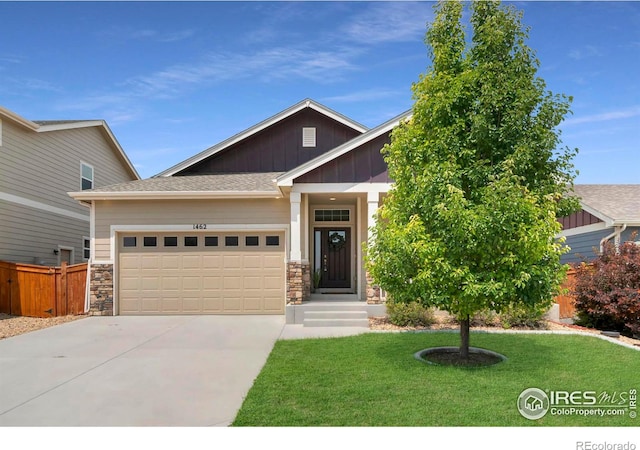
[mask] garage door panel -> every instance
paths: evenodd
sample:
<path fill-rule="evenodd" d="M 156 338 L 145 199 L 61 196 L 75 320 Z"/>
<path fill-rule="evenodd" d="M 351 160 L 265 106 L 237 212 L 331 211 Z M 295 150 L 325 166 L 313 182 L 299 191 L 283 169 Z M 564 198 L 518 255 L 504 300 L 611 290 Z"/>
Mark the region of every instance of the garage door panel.
<path fill-rule="evenodd" d="M 235 269 L 241 269 L 242 267 L 242 257 L 239 255 L 224 255 L 223 258 L 223 268 L 232 270 Z"/>
<path fill-rule="evenodd" d="M 188 270 L 190 269 L 200 271 L 202 267 L 201 266 L 201 259 L 200 255 L 183 255 L 182 258 L 182 270 Z"/>
<path fill-rule="evenodd" d="M 202 260 L 202 269 L 223 269 L 222 260 L 222 256 L 218 255 L 203 255 Z"/>
<path fill-rule="evenodd" d="M 285 279 L 284 248 L 265 247 L 264 234 L 259 237 L 260 246 L 245 246 L 245 235 L 237 232 L 239 246 L 227 247 L 223 234 L 219 234 L 219 246 L 206 247 L 204 237 L 198 237 L 198 247 L 184 247 L 184 236 L 178 233 L 157 234 L 158 247 L 143 247 L 143 238 L 149 234 L 131 234 L 137 238 L 138 248 L 120 248 L 118 275 L 119 296 L 118 303 L 120 314 L 280 314 L 284 311 L 284 295 Z M 164 248 L 165 236 L 177 236 L 178 245 Z M 285 239 L 281 233 L 281 242 Z"/>

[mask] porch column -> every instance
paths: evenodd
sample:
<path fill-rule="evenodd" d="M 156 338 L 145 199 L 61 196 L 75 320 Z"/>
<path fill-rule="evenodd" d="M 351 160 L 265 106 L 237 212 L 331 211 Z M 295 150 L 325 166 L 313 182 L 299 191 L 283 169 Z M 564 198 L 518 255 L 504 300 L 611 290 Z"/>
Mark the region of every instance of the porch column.
<path fill-rule="evenodd" d="M 301 194 L 297 192 L 290 192 L 291 217 L 290 215 L 291 235 L 290 260 L 292 262 L 300 262 L 302 258 L 302 254 L 301 250 L 302 246 L 301 235 Z"/>
<path fill-rule="evenodd" d="M 376 215 L 379 205 L 379 192 L 368 192 L 367 196 L 368 206 L 367 212 L 368 216 L 367 228 L 368 232 L 367 237 L 367 244 L 371 245 L 373 241 L 372 227 L 376 225 Z M 377 304 L 382 303 L 380 287 L 374 284 L 373 281 L 368 272 L 366 272 L 366 295 L 368 304 Z"/>
<path fill-rule="evenodd" d="M 378 209 L 379 205 L 379 192 L 368 192 L 367 196 L 368 206 L 368 220 L 367 224 L 368 234 L 368 241 L 370 244 L 372 237 L 372 233 L 371 229 L 376 223 L 376 213 Z"/>
<path fill-rule="evenodd" d="M 290 239 L 289 260 L 287 266 L 287 304 L 301 304 L 304 300 L 308 298 L 310 289 L 310 274 L 308 261 L 302 261 L 301 216 L 301 194 L 296 192 L 291 192 L 290 195 Z"/>

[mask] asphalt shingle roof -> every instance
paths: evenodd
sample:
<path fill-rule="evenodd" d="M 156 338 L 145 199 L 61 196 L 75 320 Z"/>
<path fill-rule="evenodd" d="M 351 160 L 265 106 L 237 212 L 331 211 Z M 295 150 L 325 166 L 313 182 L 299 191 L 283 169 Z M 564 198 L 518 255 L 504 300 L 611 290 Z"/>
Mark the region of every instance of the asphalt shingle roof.
<path fill-rule="evenodd" d="M 574 193 L 581 198 L 583 204 L 603 214 L 617 222 L 640 222 L 640 184 L 628 184 L 610 185 L 606 184 L 598 185 L 574 185 Z"/>
<path fill-rule="evenodd" d="M 274 180 L 282 172 L 271 172 L 267 173 L 245 173 L 184 176 L 158 177 L 128 182 L 96 188 L 88 192 L 270 192 L 279 193 L 278 189 Z"/>

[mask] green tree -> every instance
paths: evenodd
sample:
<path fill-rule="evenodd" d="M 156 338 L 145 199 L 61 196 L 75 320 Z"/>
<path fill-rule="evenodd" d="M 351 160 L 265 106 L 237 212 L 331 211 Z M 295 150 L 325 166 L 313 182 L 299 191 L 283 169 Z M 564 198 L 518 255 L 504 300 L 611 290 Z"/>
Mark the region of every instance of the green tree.
<path fill-rule="evenodd" d="M 391 143 L 382 150 L 394 185 L 379 211 L 367 257 L 367 267 L 375 282 L 383 287 L 395 302 L 418 301 L 453 313 L 461 322 L 461 357 L 469 357 L 469 318 L 485 308 L 499 312 L 515 304 L 534 305 L 550 302 L 564 275 L 560 259 L 564 246 L 553 237 L 561 230 L 556 218 L 577 208 L 575 197 L 562 195 L 570 192 L 575 174 L 571 161 L 577 150 L 559 149 L 560 133 L 556 128 L 569 111 L 570 98 L 548 92 L 544 81 L 535 75 L 540 62 L 525 44 L 529 32 L 521 25 L 522 13 L 493 1 L 476 1 L 471 4 L 472 39 L 467 43 L 462 21 L 463 3 L 443 0 L 435 6 L 435 21 L 427 27 L 426 40 L 431 58 L 431 66 L 412 87 L 414 104 L 411 118 L 393 131 Z"/>

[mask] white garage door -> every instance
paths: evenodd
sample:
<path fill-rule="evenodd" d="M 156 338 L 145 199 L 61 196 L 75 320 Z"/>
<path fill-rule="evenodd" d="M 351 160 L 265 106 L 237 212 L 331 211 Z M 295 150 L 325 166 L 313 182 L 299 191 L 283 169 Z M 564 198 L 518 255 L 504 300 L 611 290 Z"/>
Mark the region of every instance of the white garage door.
<path fill-rule="evenodd" d="M 284 233 L 278 232 L 260 232 L 234 233 L 230 232 L 213 234 L 143 233 L 119 233 L 119 263 L 118 296 L 119 313 L 123 315 L 218 314 L 284 314 L 285 299 Z"/>

